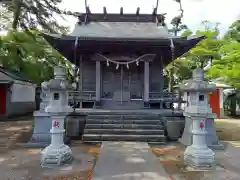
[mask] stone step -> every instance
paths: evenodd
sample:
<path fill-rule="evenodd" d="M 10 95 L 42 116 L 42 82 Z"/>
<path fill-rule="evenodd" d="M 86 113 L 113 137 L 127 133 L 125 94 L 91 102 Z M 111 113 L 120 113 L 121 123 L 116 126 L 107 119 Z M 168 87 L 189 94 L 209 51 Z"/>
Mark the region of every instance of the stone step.
<path fill-rule="evenodd" d="M 85 129 L 163 129 L 165 128 L 161 125 L 143 124 L 86 124 L 85 127 Z"/>
<path fill-rule="evenodd" d="M 86 119 L 115 119 L 119 120 L 126 119 L 132 120 L 130 119 L 135 120 L 133 119 L 138 120 L 142 120 L 146 119 L 157 120 L 164 118 L 156 115 L 118 115 L 114 114 L 112 115 L 88 115 L 88 118 Z"/>
<path fill-rule="evenodd" d="M 167 143 L 165 141 L 162 141 L 158 142 L 146 142 L 150 145 L 153 146 L 157 145 L 159 148 L 159 145 L 164 145 Z M 96 144 L 100 144 L 104 141 L 84 141 L 84 143 Z M 121 142 L 120 140 L 119 142 Z"/>
<path fill-rule="evenodd" d="M 85 135 L 90 134 L 108 134 L 125 135 L 164 135 L 164 130 L 156 129 L 158 130 L 153 130 L 149 129 L 145 130 L 141 129 L 85 129 L 84 132 Z"/>
<path fill-rule="evenodd" d="M 164 135 L 127 135 L 105 134 L 100 134 L 102 135 L 96 134 L 84 134 L 83 136 L 83 140 L 84 142 L 95 141 L 131 141 L 148 142 L 165 142 L 166 139 Z"/>
<path fill-rule="evenodd" d="M 162 125 L 162 122 L 159 120 L 124 120 L 108 119 L 90 119 L 89 121 L 89 118 L 86 122 L 86 124 L 147 124 L 158 125 Z"/>

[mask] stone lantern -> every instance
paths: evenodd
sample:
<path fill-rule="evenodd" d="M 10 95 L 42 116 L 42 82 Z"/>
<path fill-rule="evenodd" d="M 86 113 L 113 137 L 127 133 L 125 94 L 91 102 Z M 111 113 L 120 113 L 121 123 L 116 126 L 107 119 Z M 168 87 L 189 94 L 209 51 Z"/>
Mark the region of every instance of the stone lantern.
<path fill-rule="evenodd" d="M 71 88 L 71 86 L 65 78 L 65 72 L 63 67 L 54 67 L 54 73 L 55 79 L 50 80 L 47 86 L 49 89 L 49 103 L 45 110 L 51 117 L 52 121 L 52 127 L 50 131 L 51 135 L 51 144 L 41 151 L 41 162 L 42 166 L 62 165 L 68 163 L 72 160 L 72 152 L 68 145 L 64 145 L 64 136 L 65 132 L 64 125 L 65 116 L 74 110 L 68 105 L 68 94 L 67 90 Z"/>
<path fill-rule="evenodd" d="M 212 150 L 208 148 L 206 139 L 207 135 L 206 126 L 206 120 L 209 118 L 215 118 L 216 115 L 213 113 L 208 102 L 208 96 L 209 92 L 215 91 L 215 85 L 207 83 L 204 79 L 204 71 L 201 69 L 197 69 L 193 71 L 193 78 L 180 86 L 180 89 L 185 92 L 187 92 L 188 100 L 186 108 L 185 106 L 184 116 L 192 120 L 192 144 L 186 148 L 184 155 L 184 160 L 185 164 L 190 166 L 190 167 L 202 169 L 209 168 L 214 164 L 214 158 L 215 154 Z"/>
<path fill-rule="evenodd" d="M 32 136 L 29 141 L 25 146 L 28 147 L 34 147 L 32 148 L 39 147 L 37 148 L 45 147 L 50 144 L 50 132 L 49 132 L 51 128 L 51 119 L 48 113 L 45 112 L 45 108 L 48 104 L 49 100 L 49 94 L 48 83 L 49 82 L 45 81 L 41 83 L 41 96 L 40 94 L 41 99 L 40 108 L 38 111 L 34 111 L 34 115 L 33 113 L 34 119 L 33 132 Z"/>
<path fill-rule="evenodd" d="M 48 83 L 49 82 L 45 81 L 41 83 L 41 87 L 42 91 L 41 94 L 41 98 L 42 102 L 40 104 L 40 112 L 45 112 L 45 109 L 48 104 L 49 100 L 49 92 L 48 94 L 49 90 L 48 87 Z"/>

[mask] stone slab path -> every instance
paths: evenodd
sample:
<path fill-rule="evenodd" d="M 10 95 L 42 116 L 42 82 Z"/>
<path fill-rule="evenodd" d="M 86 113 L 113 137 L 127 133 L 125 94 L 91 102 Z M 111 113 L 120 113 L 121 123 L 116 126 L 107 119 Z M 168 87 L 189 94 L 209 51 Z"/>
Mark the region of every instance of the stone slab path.
<path fill-rule="evenodd" d="M 133 142 L 103 142 L 98 160 L 94 169 L 93 173 L 92 180 L 170 180 L 168 175 L 162 166 L 157 160 L 156 156 L 152 152 L 150 148 L 147 143 Z"/>

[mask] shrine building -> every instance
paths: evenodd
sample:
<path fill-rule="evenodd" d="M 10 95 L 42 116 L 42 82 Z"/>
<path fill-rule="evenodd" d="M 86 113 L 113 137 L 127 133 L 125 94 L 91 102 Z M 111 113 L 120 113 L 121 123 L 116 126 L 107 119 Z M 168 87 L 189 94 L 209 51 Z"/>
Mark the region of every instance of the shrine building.
<path fill-rule="evenodd" d="M 172 112 L 172 104 L 177 100 L 172 92 L 167 92 L 164 88 L 164 79 L 163 70 L 168 64 L 188 51 L 204 38 L 203 36 L 198 37 L 194 36 L 183 37 L 170 34 L 164 22 L 164 15 L 156 13 L 156 9 L 150 14 L 141 14 L 138 8 L 135 14 L 124 14 L 122 7 L 119 14 L 111 14 L 107 13 L 106 8 L 103 8 L 103 13 L 92 13 L 88 7 L 86 12 L 79 15 L 78 21 L 72 33 L 68 35 L 50 34 L 42 34 L 48 43 L 57 50 L 66 58 L 79 68 L 78 81 L 76 102 L 78 102 L 80 110 L 86 108 L 98 112 L 102 110 L 107 110 L 114 112 L 121 110 L 122 114 L 129 112 L 145 112 L 145 114 L 157 111 L 160 116 L 164 116 L 162 109 L 170 108 L 169 112 Z"/>

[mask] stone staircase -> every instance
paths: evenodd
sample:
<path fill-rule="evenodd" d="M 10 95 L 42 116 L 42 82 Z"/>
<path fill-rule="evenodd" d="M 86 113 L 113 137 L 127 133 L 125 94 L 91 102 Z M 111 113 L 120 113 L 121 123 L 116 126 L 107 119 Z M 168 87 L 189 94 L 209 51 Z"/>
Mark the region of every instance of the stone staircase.
<path fill-rule="evenodd" d="M 161 120 L 161 117 L 153 115 L 130 115 L 132 114 L 125 115 L 119 114 L 115 115 L 111 114 L 106 115 L 96 114 L 90 114 L 87 118 L 84 131 L 83 138 L 83 142 L 93 142 L 95 143 L 105 141 L 137 141 L 146 142 L 154 144 L 165 144 L 165 139 L 166 139 L 164 131 L 164 126 Z"/>

